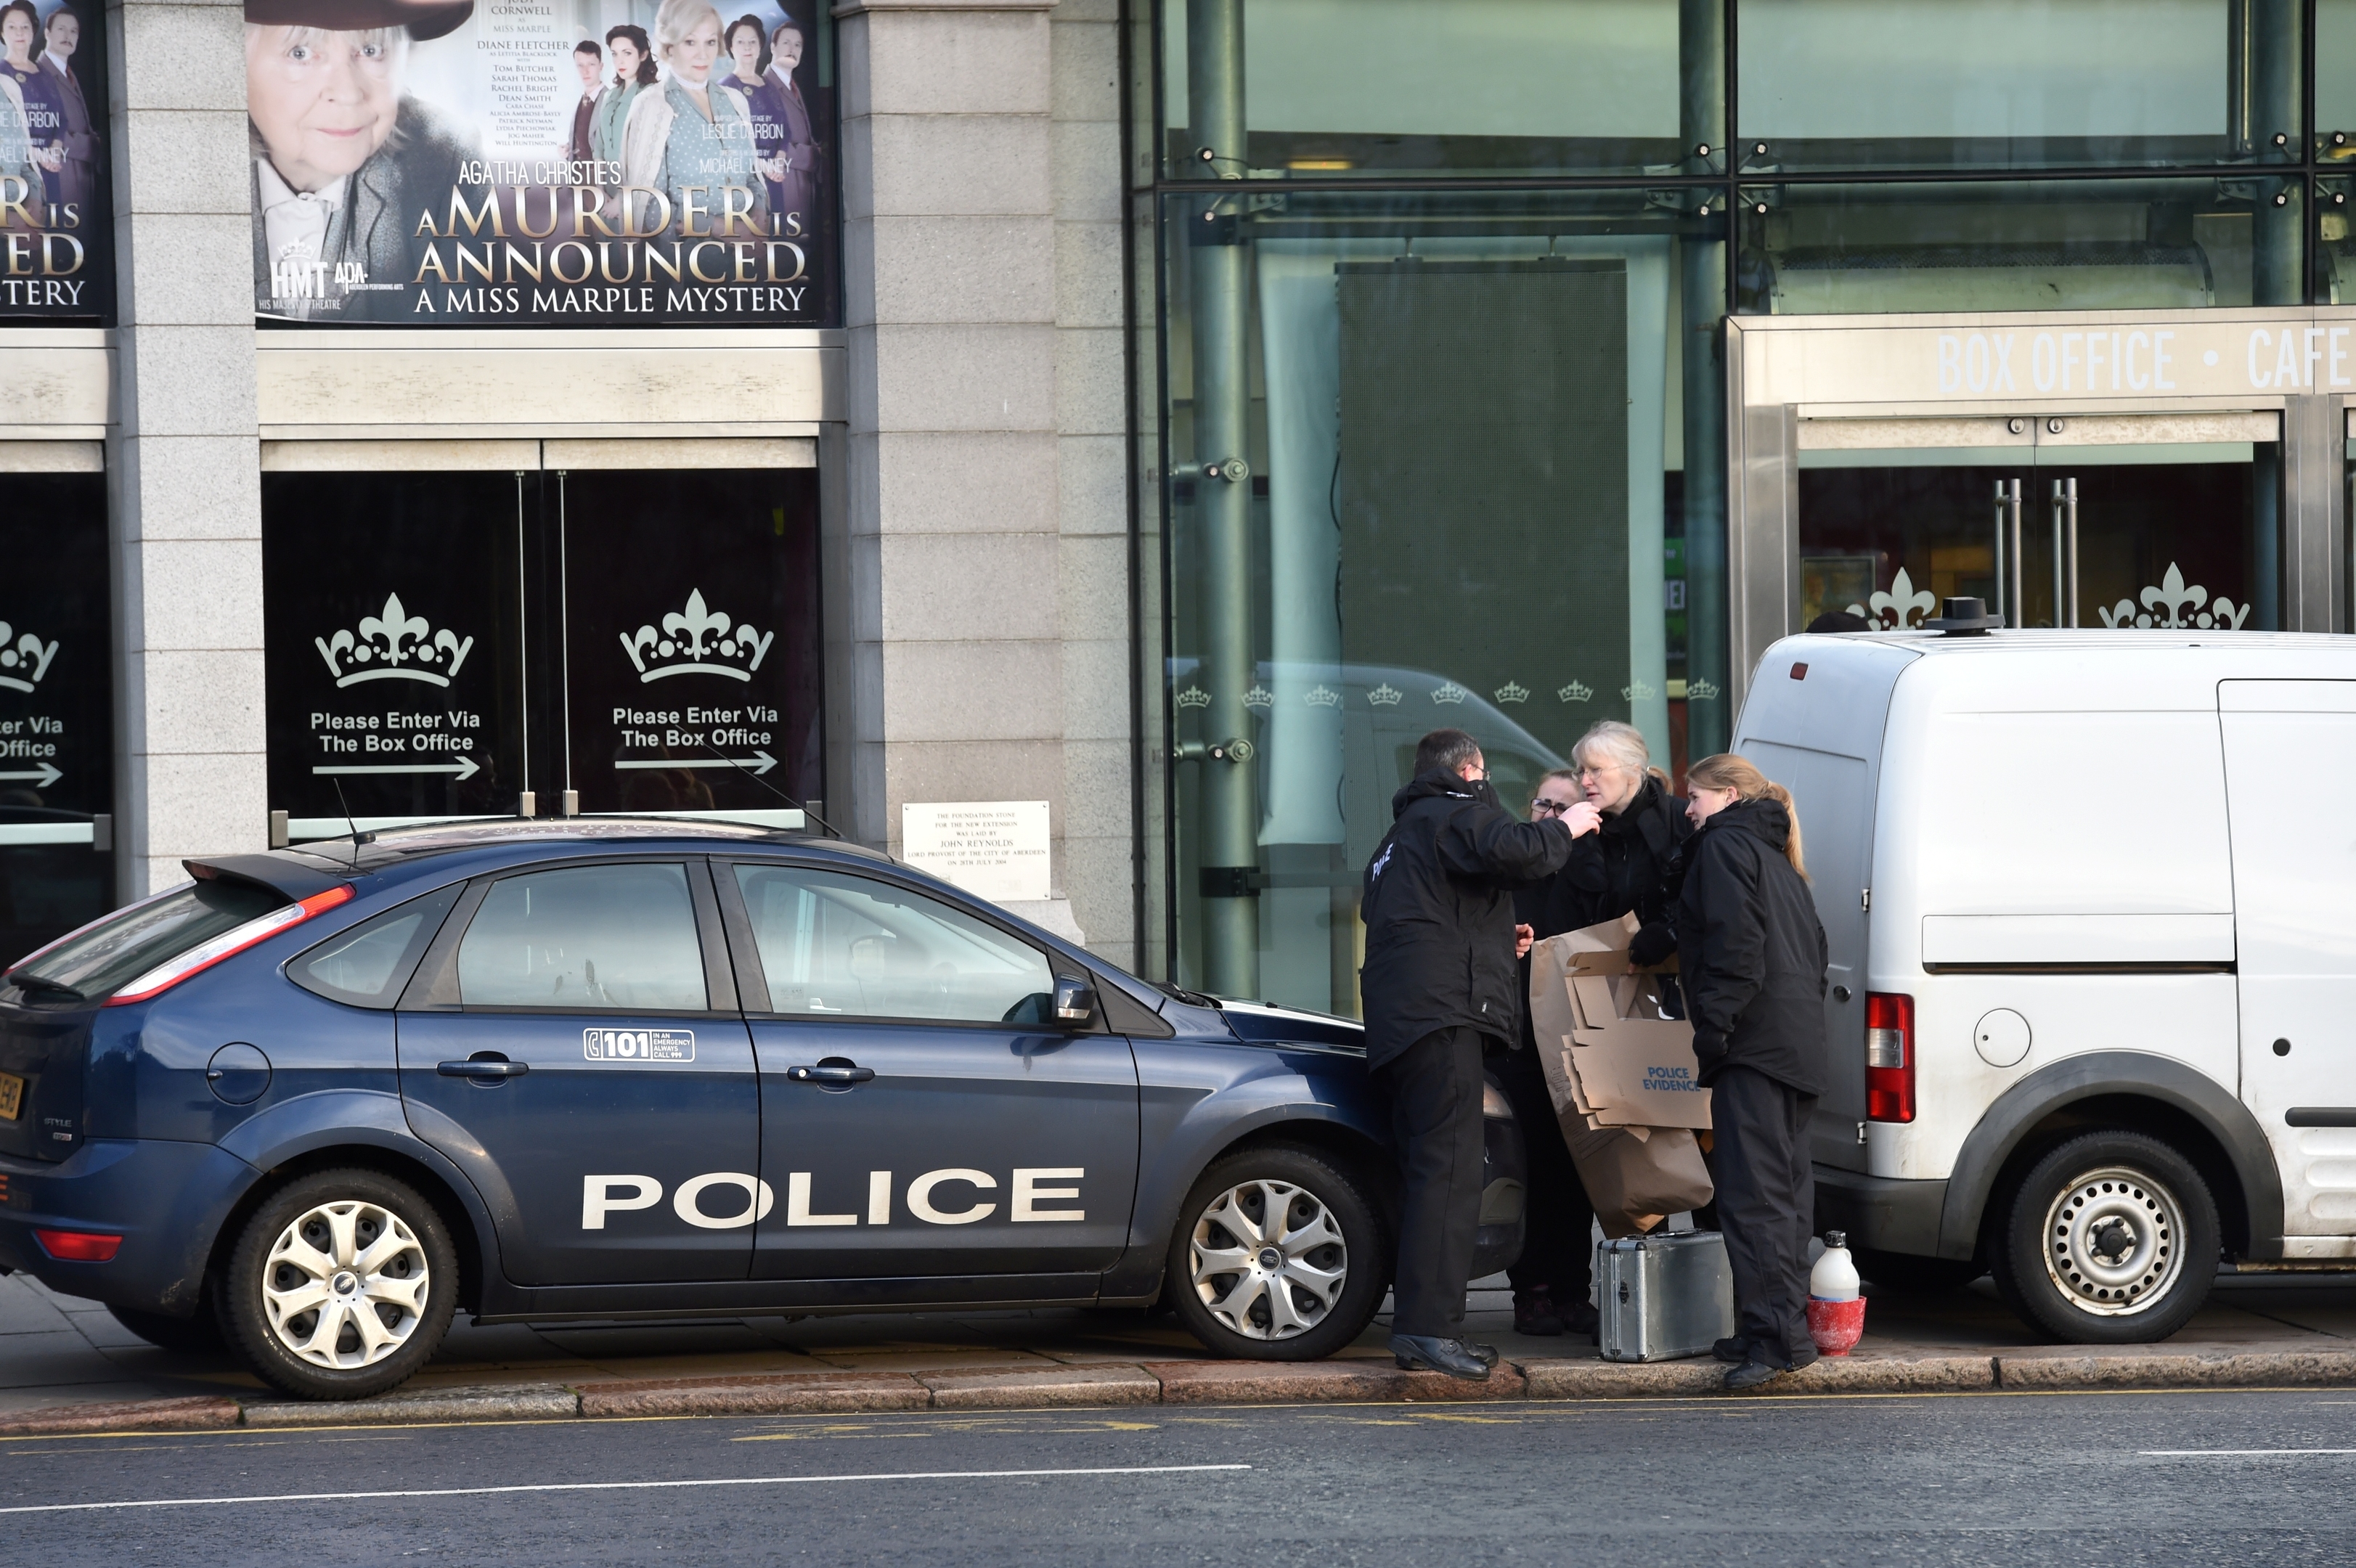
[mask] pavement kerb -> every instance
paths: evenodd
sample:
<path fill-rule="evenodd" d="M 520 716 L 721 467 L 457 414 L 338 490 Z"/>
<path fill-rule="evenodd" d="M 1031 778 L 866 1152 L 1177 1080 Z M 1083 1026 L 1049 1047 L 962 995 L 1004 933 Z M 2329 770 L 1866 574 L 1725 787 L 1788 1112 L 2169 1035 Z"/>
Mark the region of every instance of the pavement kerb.
<path fill-rule="evenodd" d="M 221 1395 L 65 1405 L 0 1416 L 0 1439 L 170 1431 L 791 1413 L 1221 1404 L 1681 1398 L 1719 1394 L 1725 1367 L 1710 1360 L 1614 1364 L 1586 1357 L 1509 1358 L 1486 1382 L 1462 1383 L 1368 1358 L 1308 1362 L 1181 1361 L 880 1372 L 795 1372 L 425 1390 L 337 1403 Z M 2139 1391 L 2356 1386 L 2356 1349 L 2245 1350 L 2214 1346 L 2174 1354 L 2138 1347 L 2112 1350 L 2063 1349 L 2014 1353 L 1869 1354 L 1828 1359 L 1739 1397 L 2003 1392 Z"/>

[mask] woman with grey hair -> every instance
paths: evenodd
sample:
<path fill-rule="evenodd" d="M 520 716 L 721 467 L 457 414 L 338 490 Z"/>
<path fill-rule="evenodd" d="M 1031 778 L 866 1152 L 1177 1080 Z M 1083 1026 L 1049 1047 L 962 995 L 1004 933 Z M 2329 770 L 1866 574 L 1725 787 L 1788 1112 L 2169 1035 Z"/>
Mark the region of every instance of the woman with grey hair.
<path fill-rule="evenodd" d="M 643 93 L 628 111 L 623 136 L 624 183 L 635 191 L 659 191 L 670 206 L 667 232 L 682 238 L 751 240 L 768 234 L 768 203 L 765 182 L 758 176 L 753 121 L 744 95 L 715 76 L 723 35 L 719 12 L 708 0 L 664 0 L 655 20 L 653 42 L 665 70 L 661 87 Z M 729 195 L 744 193 L 731 219 Z"/>
<path fill-rule="evenodd" d="M 1643 732 L 1627 723 L 1607 720 L 1594 724 L 1572 748 L 1572 766 L 1551 771 L 1539 781 L 1529 804 L 1533 820 L 1561 815 L 1583 800 L 1601 812 L 1600 831 L 1576 839 L 1563 869 L 1515 895 L 1515 918 L 1528 938 L 1541 939 L 1633 913 L 1648 927 L 1662 923 L 1668 896 L 1664 876 L 1676 849 L 1695 831 L 1664 774 L 1653 767 Z M 1525 1011 L 1523 1046 L 1494 1061 L 1523 1133 L 1528 1179 L 1525 1252 L 1508 1272 L 1514 1287 L 1516 1331 L 1538 1336 L 1594 1332 L 1597 1314 L 1588 1300 L 1590 1273 L 1589 1232 L 1594 1212 L 1564 1142 Z M 1674 998 L 1674 985 L 1664 984 L 1665 1002 Z"/>

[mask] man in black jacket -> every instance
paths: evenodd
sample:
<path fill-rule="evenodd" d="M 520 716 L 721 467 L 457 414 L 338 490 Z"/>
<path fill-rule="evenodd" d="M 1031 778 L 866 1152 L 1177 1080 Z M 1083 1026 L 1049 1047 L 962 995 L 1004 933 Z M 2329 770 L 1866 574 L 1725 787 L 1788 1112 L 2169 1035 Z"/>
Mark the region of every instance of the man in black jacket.
<path fill-rule="evenodd" d="M 1806 882 L 1791 795 L 1740 758 L 1720 756 L 1697 763 L 1688 774 L 1689 811 L 1702 828 L 1684 847 L 1682 884 L 1674 917 L 1681 976 L 1700 1081 L 1712 1089 L 1713 1147 L 1710 1164 L 1734 1285 L 1738 1334 L 1713 1348 L 1720 1359 L 1739 1363 L 1726 1376 L 1729 1389 L 1751 1387 L 1818 1359 L 1806 1322 L 1808 1243 L 1814 1224 L 1809 1125 L 1825 1082 L 1824 1014 L 1826 940 Z"/>
<path fill-rule="evenodd" d="M 1523 824 L 1499 805 L 1477 742 L 1461 730 L 1440 730 L 1419 742 L 1416 777 L 1393 796 L 1395 825 L 1366 868 L 1361 905 L 1368 934 L 1361 979 L 1369 1066 L 1391 1099 L 1406 1189 L 1395 1288 L 1392 1349 L 1399 1366 L 1485 1379 L 1492 1363 L 1462 1341 L 1464 1297 L 1478 1227 L 1482 1179 L 1484 1040 L 1515 1040 L 1523 1008 L 1511 892 L 1561 869 L 1577 835 L 1595 830 L 1596 811 L 1583 803 L 1555 821 Z"/>

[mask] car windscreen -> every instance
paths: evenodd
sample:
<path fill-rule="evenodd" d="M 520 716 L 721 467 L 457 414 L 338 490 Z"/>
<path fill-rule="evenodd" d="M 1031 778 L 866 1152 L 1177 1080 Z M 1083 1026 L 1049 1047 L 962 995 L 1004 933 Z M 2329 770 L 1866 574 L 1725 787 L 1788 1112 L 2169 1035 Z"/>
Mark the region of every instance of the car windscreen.
<path fill-rule="evenodd" d="M 91 1000 L 102 999 L 127 981 L 218 936 L 291 901 L 282 894 L 252 883 L 223 880 L 194 882 L 121 911 L 80 931 L 7 974 L 9 982 Z"/>

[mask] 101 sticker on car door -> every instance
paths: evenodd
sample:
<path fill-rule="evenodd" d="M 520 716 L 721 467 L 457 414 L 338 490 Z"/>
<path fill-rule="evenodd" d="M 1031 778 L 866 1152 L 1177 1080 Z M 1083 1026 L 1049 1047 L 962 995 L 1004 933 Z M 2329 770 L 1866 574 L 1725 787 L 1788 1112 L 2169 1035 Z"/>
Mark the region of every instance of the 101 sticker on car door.
<path fill-rule="evenodd" d="M 593 1061 L 672 1061 L 692 1062 L 695 1058 L 695 1041 L 692 1030 L 612 1029 L 591 1028 L 584 1031 L 584 1058 Z"/>

